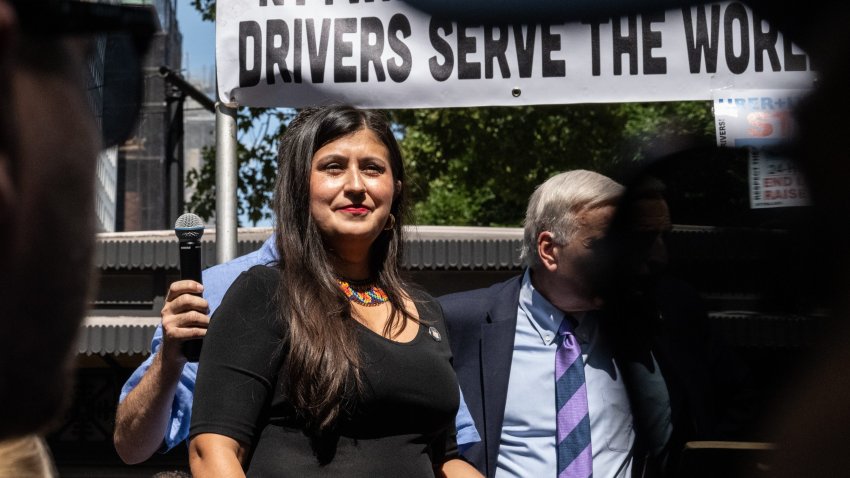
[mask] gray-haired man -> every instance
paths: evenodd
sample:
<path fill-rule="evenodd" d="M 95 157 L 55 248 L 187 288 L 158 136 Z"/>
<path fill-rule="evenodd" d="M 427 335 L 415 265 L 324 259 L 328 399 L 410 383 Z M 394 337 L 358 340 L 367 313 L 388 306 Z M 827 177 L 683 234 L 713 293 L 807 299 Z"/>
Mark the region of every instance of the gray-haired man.
<path fill-rule="evenodd" d="M 440 297 L 450 333 L 455 368 L 472 416 L 483 439 L 463 455 L 488 477 L 555 476 L 585 476 L 624 477 L 638 471 L 644 460 L 635 460 L 639 436 L 632 411 L 635 398 L 626 382 L 634 376 L 641 380 L 641 389 L 653 394 L 655 404 L 650 411 L 653 440 L 648 449 L 657 453 L 671 435 L 669 400 L 658 367 L 640 368 L 621 360 L 614 340 L 606 332 L 600 285 L 608 257 L 602 244 L 623 188 L 611 179 L 591 171 L 577 170 L 558 174 L 541 185 L 531 196 L 526 215 L 523 256 L 528 269 L 521 275 L 487 288 Z"/>

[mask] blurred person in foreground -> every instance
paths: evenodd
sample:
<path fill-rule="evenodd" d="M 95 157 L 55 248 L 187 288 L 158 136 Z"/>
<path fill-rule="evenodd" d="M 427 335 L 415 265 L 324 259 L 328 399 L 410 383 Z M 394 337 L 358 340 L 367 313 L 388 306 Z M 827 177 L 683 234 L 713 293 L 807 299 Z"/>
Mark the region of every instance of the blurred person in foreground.
<path fill-rule="evenodd" d="M 480 476 L 457 456 L 453 421 L 459 404 L 458 384 L 451 366 L 451 354 L 440 308 L 436 301 L 404 281 L 399 274 L 406 211 L 402 158 L 389 124 L 381 114 L 344 106 L 307 108 L 294 119 L 281 139 L 274 209 L 276 218 L 275 241 L 280 260 L 275 267 L 257 266 L 240 275 L 228 291 L 210 323 L 200 359 L 190 429 L 190 463 L 194 477 L 225 476 L 313 476 L 389 477 Z"/>
<path fill-rule="evenodd" d="M 665 197 L 666 184 L 647 173 L 643 173 L 631 181 L 617 205 L 617 212 L 606 233 L 606 247 L 611 253 L 610 271 L 604 294 L 608 312 L 615 317 L 629 319 L 614 321 L 609 329 L 618 339 L 622 353 L 638 358 L 650 351 L 664 373 L 671 404 L 673 430 L 668 458 L 672 470 L 683 476 L 705 476 L 696 470 L 687 470 L 682 459 L 683 446 L 687 441 L 752 440 L 754 436 L 754 394 L 746 364 L 711 326 L 706 305 L 696 289 L 670 272 L 670 257 L 667 243 L 672 227 L 670 207 Z M 718 469 L 729 469 L 728 463 L 717 462 Z"/>
<path fill-rule="evenodd" d="M 846 450 L 850 435 L 850 348 L 850 250 L 846 241 L 850 231 L 850 198 L 846 181 L 850 174 L 850 153 L 846 139 L 835 127 L 845 121 L 843 113 L 850 109 L 850 38 L 845 30 L 850 18 L 850 3 L 834 1 L 820 2 L 815 5 L 792 4 L 784 6 L 764 0 L 756 3 L 778 27 L 804 49 L 818 69 L 818 81 L 812 93 L 800 104 L 795 112 L 798 135 L 791 145 L 791 151 L 805 175 L 814 206 L 813 227 L 806 231 L 810 248 L 816 252 L 804 279 L 816 284 L 830 311 L 830 320 L 819 324 L 813 349 L 817 352 L 810 360 L 799 356 L 797 369 L 789 372 L 793 377 L 784 392 L 778 395 L 772 411 L 774 420 L 765 426 L 780 450 L 767 475 L 780 478 L 807 476 L 845 476 L 850 468 L 850 455 Z"/>
<path fill-rule="evenodd" d="M 23 437 L 0 441 L 0 477 L 49 477 L 58 476 L 44 442 L 38 435 L 30 434 Z"/>
<path fill-rule="evenodd" d="M 92 255 L 94 240 L 94 183 L 96 158 L 101 147 L 115 146 L 128 137 L 134 123 L 142 80 L 139 63 L 156 25 L 151 9 L 66 1 L 0 1 L 0 87 L 3 91 L 0 121 L 0 301 L 3 305 L 0 349 L 0 440 L 31 444 L 39 455 L 47 452 L 40 439 L 28 440 L 21 437 L 44 434 L 57 421 L 68 396 L 72 365 L 72 347 L 83 317 L 92 282 Z M 123 58 L 134 77 L 125 88 L 126 109 L 103 131 L 99 131 L 87 97 L 88 54 L 92 52 L 94 34 L 107 33 L 121 36 L 130 53 Z"/>
<path fill-rule="evenodd" d="M 688 402 L 692 403 L 688 437 L 693 440 L 738 440 L 753 439 L 755 412 L 752 401 L 754 393 L 746 364 L 711 326 L 706 305 L 696 288 L 671 273 L 668 240 L 673 228 L 670 207 L 665 197 L 666 185 L 650 174 L 643 174 L 631 183 L 618 206 L 618 213 L 608 232 L 608 243 L 615 252 L 609 302 L 620 309 L 627 307 L 642 313 L 642 319 L 623 324 L 629 337 L 644 337 L 653 341 L 653 346 L 664 351 L 660 356 L 669 361 L 662 368 L 678 369 L 677 378 L 684 382 L 679 389 L 688 392 Z"/>

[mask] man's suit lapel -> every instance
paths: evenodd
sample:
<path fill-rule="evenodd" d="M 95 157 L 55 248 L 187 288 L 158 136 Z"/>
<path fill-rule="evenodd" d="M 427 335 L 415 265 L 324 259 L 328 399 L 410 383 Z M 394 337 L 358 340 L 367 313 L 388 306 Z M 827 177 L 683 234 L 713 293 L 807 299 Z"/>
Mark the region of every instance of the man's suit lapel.
<path fill-rule="evenodd" d="M 482 324 L 481 345 L 481 373 L 484 399 L 483 408 L 485 425 L 484 429 L 486 449 L 487 477 L 494 477 L 503 421 L 514 344 L 520 286 L 522 282 L 520 277 L 507 284 L 493 300 L 493 305 L 488 314 L 487 323 Z"/>

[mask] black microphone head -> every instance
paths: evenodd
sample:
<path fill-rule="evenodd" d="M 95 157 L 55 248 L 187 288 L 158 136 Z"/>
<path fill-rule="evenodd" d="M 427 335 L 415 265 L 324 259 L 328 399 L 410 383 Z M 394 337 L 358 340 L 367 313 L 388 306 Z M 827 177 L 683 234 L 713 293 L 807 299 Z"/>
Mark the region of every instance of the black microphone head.
<path fill-rule="evenodd" d="M 204 230 L 204 224 L 202 219 L 194 213 L 186 213 L 180 216 L 179 216 L 175 223 L 175 232 L 180 242 L 193 241 L 201 240 Z"/>

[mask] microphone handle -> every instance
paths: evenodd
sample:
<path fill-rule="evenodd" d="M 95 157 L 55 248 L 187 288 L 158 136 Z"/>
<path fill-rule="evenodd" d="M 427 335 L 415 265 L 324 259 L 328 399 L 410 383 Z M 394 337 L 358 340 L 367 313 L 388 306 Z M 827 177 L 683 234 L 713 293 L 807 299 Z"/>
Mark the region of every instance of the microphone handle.
<path fill-rule="evenodd" d="M 186 280 L 193 280 L 202 284 L 201 265 L 201 245 L 200 241 L 187 241 L 179 243 L 180 253 L 180 263 L 181 279 Z M 200 355 L 203 341 L 202 338 L 188 340 L 183 342 L 181 348 L 182 352 L 189 362 L 198 362 Z M 192 294 L 200 296 L 203 294 Z"/>

